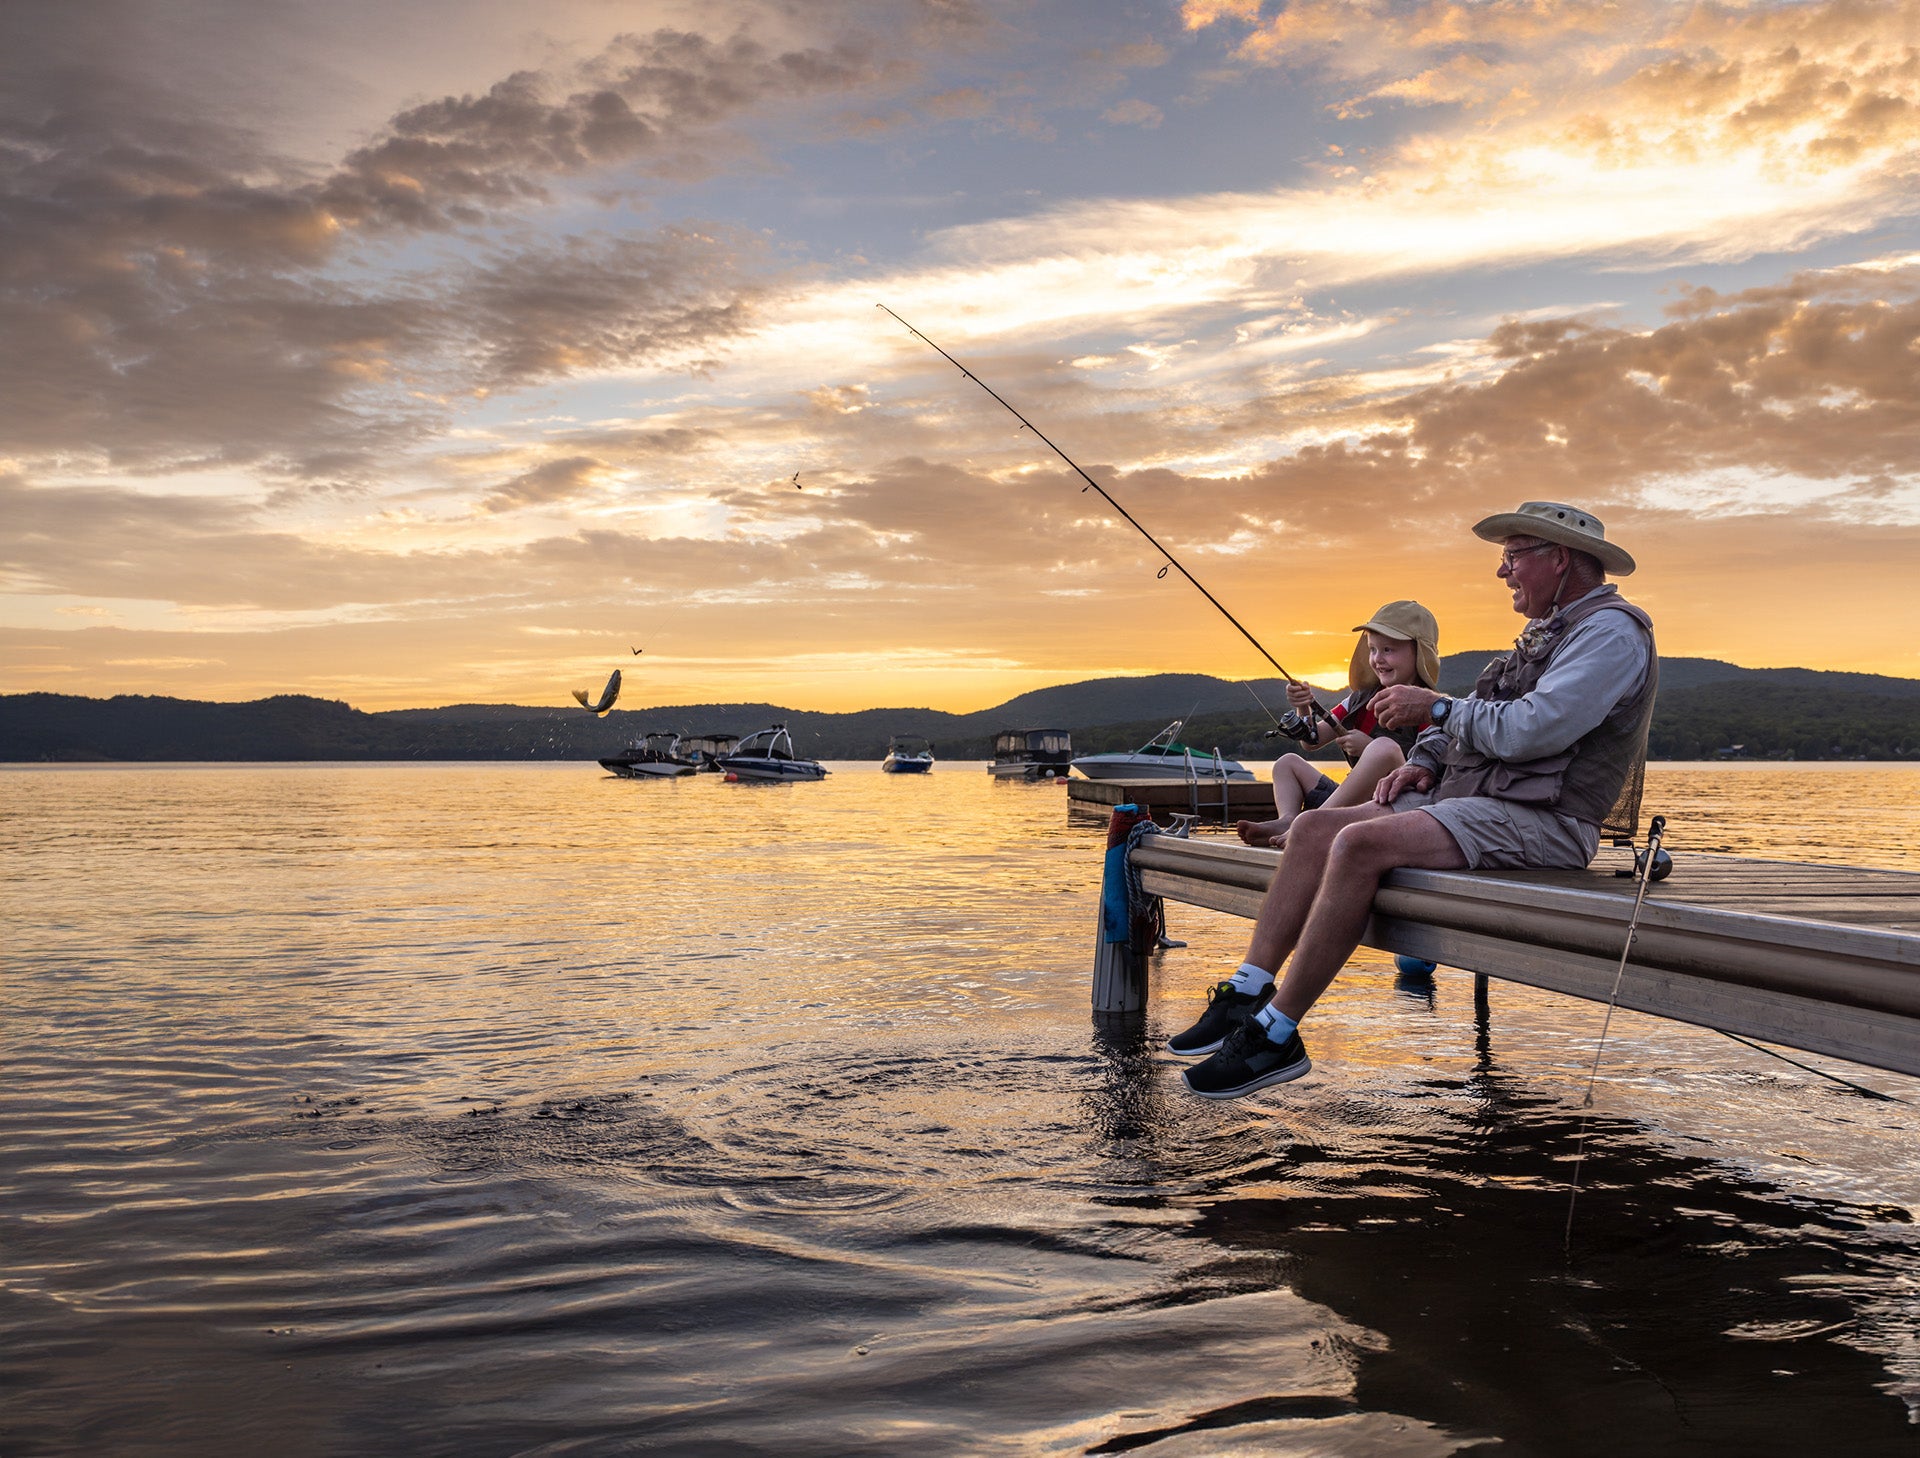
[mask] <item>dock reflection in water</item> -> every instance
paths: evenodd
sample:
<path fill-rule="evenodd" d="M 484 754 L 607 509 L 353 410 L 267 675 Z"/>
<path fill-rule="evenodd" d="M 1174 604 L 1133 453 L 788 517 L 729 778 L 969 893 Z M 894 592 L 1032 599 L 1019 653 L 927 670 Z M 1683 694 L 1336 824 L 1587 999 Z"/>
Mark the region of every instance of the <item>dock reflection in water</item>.
<path fill-rule="evenodd" d="M 1596 1008 L 1497 983 L 1478 1026 L 1468 976 L 1397 988 L 1390 960 L 1364 954 L 1313 1021 L 1314 1077 L 1237 1105 L 1188 1099 L 1158 1045 L 1244 947 L 1245 923 L 1179 907 L 1146 1022 L 1095 1025 L 1086 1009 L 1098 838 L 1068 825 L 1062 794 L 945 764 L 923 780 L 843 766 L 824 784 L 765 788 L 606 780 L 588 766 L 117 767 L 2 771 L 7 931 L 0 1156 L 5 1452 L 141 1454 L 1220 1451 L 1599 1453 L 1914 1453 L 1920 1382 L 1920 1118 L 1913 1104 L 1875 1103 L 1702 1031 L 1622 1014 L 1611 1036 L 1569 1255 L 1561 1235 Z M 1673 819 L 1671 846 L 1915 867 L 1920 772 L 1896 767 L 1655 767 L 1647 802 Z M 1914 1080 L 1842 1070 L 1910 1101 Z"/>

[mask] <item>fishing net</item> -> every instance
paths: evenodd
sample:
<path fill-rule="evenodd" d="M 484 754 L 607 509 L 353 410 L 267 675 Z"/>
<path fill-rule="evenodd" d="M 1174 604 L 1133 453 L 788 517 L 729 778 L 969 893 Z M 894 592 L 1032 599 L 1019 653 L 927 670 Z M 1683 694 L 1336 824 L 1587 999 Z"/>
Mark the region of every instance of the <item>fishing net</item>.
<path fill-rule="evenodd" d="M 1603 836 L 1623 836 L 1629 838 L 1637 837 L 1638 821 L 1645 776 L 1645 743 L 1643 738 L 1640 750 L 1631 767 L 1621 791 L 1601 827 Z"/>
<path fill-rule="evenodd" d="M 1639 815 L 1644 785 L 1648 741 L 1659 682 L 1659 658 L 1650 638 L 1648 675 L 1633 744 L 1633 754 L 1621 790 L 1601 827 L 1603 836 L 1633 838 L 1637 836 Z"/>

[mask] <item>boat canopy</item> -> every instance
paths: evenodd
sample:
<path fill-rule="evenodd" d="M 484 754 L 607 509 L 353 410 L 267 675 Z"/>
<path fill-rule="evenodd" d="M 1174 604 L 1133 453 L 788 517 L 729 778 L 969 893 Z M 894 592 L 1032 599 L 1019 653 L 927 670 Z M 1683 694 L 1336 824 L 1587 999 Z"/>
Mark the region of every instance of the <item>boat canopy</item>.
<path fill-rule="evenodd" d="M 1070 731 L 1059 729 L 1021 729 L 1003 731 L 996 737 L 995 756 L 1015 756 L 1033 753 L 1055 755 L 1072 753 Z"/>

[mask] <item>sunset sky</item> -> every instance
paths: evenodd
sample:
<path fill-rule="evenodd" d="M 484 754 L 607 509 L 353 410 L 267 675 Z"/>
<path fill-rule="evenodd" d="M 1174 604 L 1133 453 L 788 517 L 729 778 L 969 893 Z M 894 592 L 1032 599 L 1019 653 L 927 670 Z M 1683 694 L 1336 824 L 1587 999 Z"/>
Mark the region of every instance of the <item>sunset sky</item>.
<path fill-rule="evenodd" d="M 1051 682 L 1170 670 L 1265 677 L 1267 665 L 1018 423 L 874 306 L 884 302 L 969 365 L 1106 485 L 1297 675 L 1340 681 L 1355 624 L 1385 600 L 1417 596 L 1439 614 L 1443 652 L 1502 645 L 1518 627 L 1471 522 L 1532 497 L 1585 504 L 1641 562 L 1625 589 L 1654 614 L 1665 654 L 1920 675 L 1920 0 L 1741 4 L 1120 0 L 774 0 L 12 0 L 0 9 L 0 690 L 239 699 L 303 691 L 374 709 L 476 701 L 550 704 L 627 668 L 626 705 L 762 699 L 823 711 L 889 704 L 972 710 Z"/>

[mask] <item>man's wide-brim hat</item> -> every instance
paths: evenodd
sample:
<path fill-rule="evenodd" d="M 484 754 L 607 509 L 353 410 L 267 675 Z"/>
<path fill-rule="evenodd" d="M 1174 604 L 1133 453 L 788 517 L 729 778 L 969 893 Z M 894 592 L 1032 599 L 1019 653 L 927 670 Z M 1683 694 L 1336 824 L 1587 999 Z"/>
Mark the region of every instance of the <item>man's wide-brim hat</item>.
<path fill-rule="evenodd" d="M 1350 686 L 1357 687 L 1375 681 L 1368 659 L 1369 646 L 1364 634 L 1370 631 L 1401 641 L 1413 641 L 1416 645 L 1416 673 L 1420 682 L 1430 688 L 1438 689 L 1440 674 L 1437 621 L 1432 613 L 1415 600 L 1400 600 L 1385 605 L 1368 621 L 1356 626 L 1355 632 L 1362 634 L 1350 665 Z"/>
<path fill-rule="evenodd" d="M 1489 516 L 1472 527 L 1478 538 L 1500 543 L 1514 536 L 1531 536 L 1586 553 L 1598 559 L 1606 573 L 1618 576 L 1630 575 L 1635 569 L 1635 561 L 1623 548 L 1606 540 L 1602 522 L 1592 513 L 1562 504 L 1549 502 L 1525 502 L 1516 511 Z"/>

